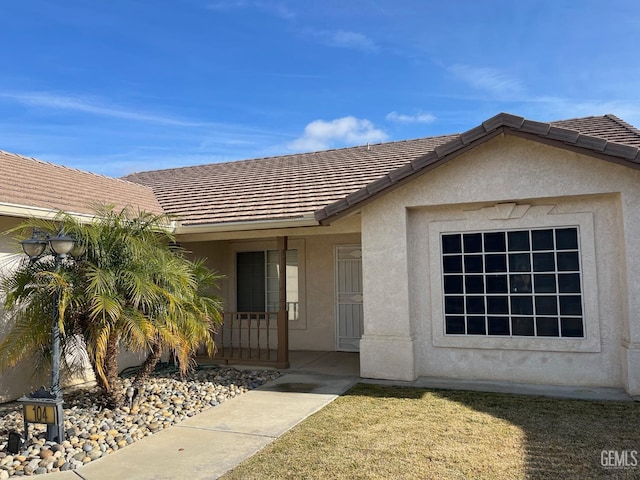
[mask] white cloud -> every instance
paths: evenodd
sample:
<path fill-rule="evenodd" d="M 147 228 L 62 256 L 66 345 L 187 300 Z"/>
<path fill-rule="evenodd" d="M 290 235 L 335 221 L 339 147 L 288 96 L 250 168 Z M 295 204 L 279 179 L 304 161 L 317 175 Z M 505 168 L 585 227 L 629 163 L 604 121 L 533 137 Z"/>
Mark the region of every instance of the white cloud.
<path fill-rule="evenodd" d="M 388 138 L 385 132 L 376 128 L 373 123 L 365 119 L 359 119 L 352 116 L 349 116 L 329 121 L 316 120 L 308 124 L 305 128 L 304 134 L 299 138 L 288 144 L 289 149 L 295 151 L 315 151 L 328 149 L 336 146 L 355 145 L 361 145 L 367 143 L 375 143 L 384 141 Z"/>
<path fill-rule="evenodd" d="M 457 64 L 449 67 L 449 70 L 456 78 L 466 83 L 477 90 L 487 91 L 493 94 L 513 94 L 521 92 L 523 89 L 521 82 L 517 79 L 497 69 L 486 67 L 474 67 L 467 65 Z"/>
<path fill-rule="evenodd" d="M 378 48 L 372 40 L 363 34 L 355 32 L 338 31 L 331 34 L 328 38 L 328 40 L 332 46 L 357 49 L 367 51 L 376 51 Z"/>
<path fill-rule="evenodd" d="M 213 2 L 207 5 L 206 9 L 217 11 L 229 11 L 237 9 L 254 8 L 264 11 L 267 13 L 286 20 L 290 20 L 295 18 L 295 13 L 285 5 L 278 2 L 239 0 L 225 0 L 223 1 Z"/>
<path fill-rule="evenodd" d="M 63 95 L 46 92 L 24 92 L 14 93 L 0 92 L 0 98 L 8 99 L 24 105 L 51 108 L 51 109 L 77 111 L 101 116 L 132 120 L 166 125 L 181 126 L 204 126 L 196 122 L 191 122 L 165 116 L 144 113 L 116 106 L 111 106 L 103 104 L 98 100 L 77 96 Z"/>
<path fill-rule="evenodd" d="M 640 121 L 640 108 L 637 101 L 619 100 L 581 100 L 549 96 L 533 97 L 528 103 L 543 105 L 546 116 L 553 115 L 558 118 L 549 118 L 549 120 L 556 120 L 562 118 L 580 117 L 596 115 L 613 114 L 631 123 Z"/>
<path fill-rule="evenodd" d="M 436 118 L 433 114 L 421 112 L 421 111 L 413 115 L 401 114 L 393 111 L 386 115 L 386 119 L 393 122 L 402 123 L 430 123 L 435 122 Z"/>
<path fill-rule="evenodd" d="M 372 39 L 361 33 L 341 30 L 335 31 L 322 30 L 306 29 L 303 33 L 318 40 L 322 44 L 333 47 L 359 50 L 367 52 L 375 52 L 379 50 L 378 46 Z"/>

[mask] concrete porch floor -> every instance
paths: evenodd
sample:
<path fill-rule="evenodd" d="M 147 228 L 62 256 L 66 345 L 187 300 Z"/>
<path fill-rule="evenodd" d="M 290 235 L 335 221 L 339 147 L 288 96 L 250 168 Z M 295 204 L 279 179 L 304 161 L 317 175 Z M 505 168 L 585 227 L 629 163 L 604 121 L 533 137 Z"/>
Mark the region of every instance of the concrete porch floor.
<path fill-rule="evenodd" d="M 284 373 L 304 373 L 354 377 L 360 377 L 360 371 L 359 352 L 313 351 L 289 351 L 289 358 L 290 368 L 286 369 L 277 369 Z M 264 365 L 252 365 L 250 361 L 245 360 L 240 362 L 229 361 L 228 365 L 241 369 L 257 369 L 272 368 Z M 210 363 L 225 364 L 221 360 L 215 359 L 208 359 L 201 357 L 197 361 L 203 364 Z"/>
<path fill-rule="evenodd" d="M 289 351 L 290 368 L 282 371 L 289 373 L 308 373 L 332 375 L 360 377 L 360 364 L 358 352 L 330 352 L 308 351 Z"/>

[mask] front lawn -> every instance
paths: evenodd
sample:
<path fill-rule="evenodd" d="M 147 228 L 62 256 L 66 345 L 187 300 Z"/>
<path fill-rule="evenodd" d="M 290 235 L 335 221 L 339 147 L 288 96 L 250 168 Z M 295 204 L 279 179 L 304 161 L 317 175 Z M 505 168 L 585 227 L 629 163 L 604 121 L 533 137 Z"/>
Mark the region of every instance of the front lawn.
<path fill-rule="evenodd" d="M 393 387 L 360 384 L 290 431 L 223 477 L 227 479 L 356 479 L 414 478 L 419 479 L 544 479 L 640 478 L 640 402 L 594 402 L 503 394 Z"/>

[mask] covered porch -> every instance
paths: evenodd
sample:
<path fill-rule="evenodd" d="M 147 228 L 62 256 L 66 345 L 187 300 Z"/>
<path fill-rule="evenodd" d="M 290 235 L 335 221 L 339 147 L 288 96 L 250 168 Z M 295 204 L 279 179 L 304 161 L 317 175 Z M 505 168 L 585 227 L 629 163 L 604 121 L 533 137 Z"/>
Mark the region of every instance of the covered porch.
<path fill-rule="evenodd" d="M 358 352 L 315 351 L 297 350 L 293 350 L 289 352 L 289 367 L 282 370 L 288 373 L 303 373 L 360 377 L 360 358 Z M 257 364 L 248 360 L 236 361 L 231 360 L 227 361 L 220 358 L 197 357 L 197 362 L 201 364 L 214 363 L 232 365 L 241 368 L 250 368 L 256 366 L 264 367 L 264 364 Z"/>

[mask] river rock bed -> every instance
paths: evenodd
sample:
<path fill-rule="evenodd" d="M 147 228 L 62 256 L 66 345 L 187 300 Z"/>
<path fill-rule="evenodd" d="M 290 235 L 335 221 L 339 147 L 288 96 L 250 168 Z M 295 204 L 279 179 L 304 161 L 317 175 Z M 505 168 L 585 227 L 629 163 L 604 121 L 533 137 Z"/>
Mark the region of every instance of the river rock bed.
<path fill-rule="evenodd" d="M 58 471 L 72 470 L 127 446 L 133 443 L 278 377 L 281 373 L 271 370 L 238 370 L 233 368 L 213 367 L 197 370 L 182 380 L 177 372 L 151 376 L 129 406 L 112 410 L 105 407 L 98 388 L 82 389 L 70 394 L 65 393 L 64 415 L 66 440 L 61 444 L 45 441 L 45 425 L 29 424 L 30 439 L 16 455 L 6 450 L 9 431 L 16 431 L 23 435 L 24 427 L 21 407 L 16 404 L 0 410 L 0 480 L 5 480 L 11 477 L 35 475 Z M 132 379 L 125 378 L 123 382 L 123 388 L 130 388 Z"/>

